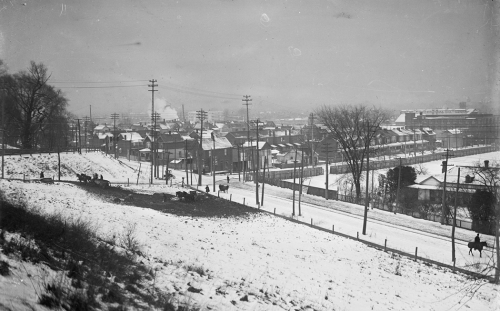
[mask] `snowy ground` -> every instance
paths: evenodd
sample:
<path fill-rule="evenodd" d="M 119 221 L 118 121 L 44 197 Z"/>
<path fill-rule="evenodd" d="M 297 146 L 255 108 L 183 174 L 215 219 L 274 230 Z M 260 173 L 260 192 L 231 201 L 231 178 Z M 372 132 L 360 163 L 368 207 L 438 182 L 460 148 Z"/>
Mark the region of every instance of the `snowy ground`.
<path fill-rule="evenodd" d="M 137 234 L 147 256 L 147 262 L 159 270 L 155 286 L 177 293 L 178 299 L 206 309 L 219 310 L 455 310 L 461 309 L 494 310 L 500 308 L 499 288 L 480 280 L 477 284 L 461 274 L 454 274 L 450 270 L 428 265 L 368 247 L 361 243 L 317 230 L 265 214 L 234 218 L 200 218 L 175 216 L 150 209 L 118 204 L 90 194 L 80 187 L 64 183 L 46 184 L 1 180 L 0 187 L 11 201 L 23 201 L 32 206 L 41 206 L 47 213 L 61 213 L 93 220 L 98 226 L 100 235 L 105 236 L 122 231 L 128 224 L 137 224 Z M 75 172 L 97 173 L 114 182 L 123 182 L 137 177 L 136 165 L 132 163 L 121 164 L 115 160 L 98 154 L 60 155 L 65 166 L 61 178 L 75 180 Z M 392 243 L 410 244 L 436 245 L 440 248 L 449 249 L 449 242 L 433 231 L 448 230 L 431 227 L 426 234 L 371 219 L 369 226 L 372 238 L 380 240 L 387 236 Z M 7 160 L 8 177 L 18 178 L 24 174 L 32 179 L 37 178 L 40 170 L 44 170 L 46 176 L 57 176 L 57 156 L 13 157 Z M 337 230 L 360 230 L 360 220 L 355 215 L 319 208 L 314 203 L 302 205 L 305 220 L 313 217 L 315 224 L 335 225 Z M 2 296 L 3 305 L 19 301 L 18 297 L 33 299 L 34 278 L 29 278 L 20 267 L 15 277 L 0 277 L 0 292 L 13 287 L 23 289 Z M 232 175 L 230 194 L 221 194 L 235 201 L 254 201 L 255 195 L 246 186 L 236 182 L 238 176 Z M 264 208 L 272 211 L 276 207 L 279 214 L 290 214 L 290 201 L 277 196 L 266 197 Z M 178 187 L 166 187 L 161 180 L 152 186 L 145 184 L 129 187 L 145 193 L 164 192 L 174 193 Z M 429 222 L 393 214 L 396 223 L 401 220 L 421 222 L 419 226 L 426 227 Z M 202 266 L 207 273 L 204 277 L 185 269 L 190 265 Z M 288 193 L 283 189 L 266 186 L 266 191 L 273 190 L 280 195 Z M 356 206 L 338 202 L 330 202 L 353 210 Z M 141 175 L 138 182 L 147 183 L 149 174 Z M 380 218 L 389 218 L 381 211 L 372 211 L 370 217 L 378 212 Z M 204 176 L 203 185 L 211 182 L 212 178 Z M 188 292 L 189 287 L 202 290 L 198 293 Z M 449 261 L 449 252 L 443 252 L 443 259 Z M 176 172 L 178 182 L 184 172 Z M 408 237 L 402 237 L 402 232 L 408 232 Z"/>

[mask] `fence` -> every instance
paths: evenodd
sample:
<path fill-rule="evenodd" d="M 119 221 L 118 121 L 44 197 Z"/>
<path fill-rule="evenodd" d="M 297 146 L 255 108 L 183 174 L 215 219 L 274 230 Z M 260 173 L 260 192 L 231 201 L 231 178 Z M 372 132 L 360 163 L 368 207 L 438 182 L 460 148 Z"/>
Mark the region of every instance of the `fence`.
<path fill-rule="evenodd" d="M 444 155 L 447 153 L 443 152 L 437 152 L 433 154 L 419 155 L 415 157 L 402 158 L 400 159 L 378 160 L 377 161 L 375 157 L 370 164 L 370 169 L 378 169 L 393 168 L 400 165 L 400 160 L 402 165 L 411 165 L 438 160 L 442 160 Z M 458 157 L 471 155 L 483 153 L 493 152 L 497 150 L 494 146 L 487 146 L 483 147 L 471 148 L 465 149 L 461 149 L 453 150 L 454 157 Z M 349 172 L 349 168 L 347 164 L 331 166 L 329 169 L 331 174 L 344 174 Z"/>
<path fill-rule="evenodd" d="M 265 173 L 265 177 L 266 181 L 269 179 L 294 179 L 294 169 L 291 170 L 269 171 Z M 315 176 L 319 176 L 324 174 L 324 167 L 305 167 L 302 173 L 299 168 L 295 170 L 295 178 L 299 178 L 301 174 L 303 174 L 303 177 L 306 178 Z M 245 175 L 245 180 L 250 181 L 254 181 L 254 174 L 247 172 Z M 259 171 L 258 176 L 259 180 L 262 180 L 264 173 Z"/>
<path fill-rule="evenodd" d="M 391 212 L 403 214 L 416 218 L 436 222 L 441 222 L 441 216 L 439 215 L 428 213 L 424 213 L 407 209 L 401 208 L 397 208 L 383 201 L 379 196 L 374 199 L 370 199 L 370 207 Z M 338 200 L 364 206 L 365 198 L 362 194 L 358 200 L 355 196 L 344 194 L 338 194 Z M 473 230 L 473 224 L 471 221 L 456 219 L 455 226 L 461 228 L 469 230 Z M 452 220 L 447 217 L 445 220 L 445 224 L 452 225 Z"/>

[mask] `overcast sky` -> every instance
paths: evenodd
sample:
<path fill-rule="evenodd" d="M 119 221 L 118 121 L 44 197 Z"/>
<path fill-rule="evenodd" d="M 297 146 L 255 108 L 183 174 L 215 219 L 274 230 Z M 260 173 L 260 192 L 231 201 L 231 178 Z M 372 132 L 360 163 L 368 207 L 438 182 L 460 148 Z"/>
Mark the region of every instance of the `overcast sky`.
<path fill-rule="evenodd" d="M 417 0 L 247 1 L 220 1 L 210 0 L 182 1 L 136 0 L 70 1 L 0 0 L 0 56 L 6 63 L 11 73 L 27 68 L 30 61 L 43 62 L 52 74 L 51 83 L 63 90 L 70 103 L 69 110 L 81 116 L 87 115 L 91 104 L 93 114 L 147 112 L 151 105 L 151 93 L 147 85 L 149 79 L 158 79 L 157 105 L 171 104 L 175 109 L 185 105 L 186 110 L 211 109 L 241 109 L 243 95 L 252 95 L 252 112 L 293 108 L 304 111 L 322 104 L 353 103 L 368 103 L 396 109 L 407 108 L 457 106 L 460 101 L 486 101 L 491 99 L 495 65 L 494 14 L 492 0 Z"/>

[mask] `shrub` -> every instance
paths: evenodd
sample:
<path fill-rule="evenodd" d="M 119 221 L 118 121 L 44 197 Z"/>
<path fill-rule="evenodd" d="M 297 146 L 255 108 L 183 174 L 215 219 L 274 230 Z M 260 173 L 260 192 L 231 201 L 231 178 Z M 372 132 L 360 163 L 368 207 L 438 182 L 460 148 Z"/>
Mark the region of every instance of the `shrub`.
<path fill-rule="evenodd" d="M 8 276 L 10 273 L 10 269 L 9 271 L 10 266 L 9 266 L 8 262 L 2 260 L 1 262 L 0 260 L 0 275 L 4 276 Z"/>
<path fill-rule="evenodd" d="M 190 265 L 188 265 L 184 268 L 188 271 L 192 271 L 197 273 L 201 276 L 205 276 L 206 274 L 206 273 L 202 266 Z"/>

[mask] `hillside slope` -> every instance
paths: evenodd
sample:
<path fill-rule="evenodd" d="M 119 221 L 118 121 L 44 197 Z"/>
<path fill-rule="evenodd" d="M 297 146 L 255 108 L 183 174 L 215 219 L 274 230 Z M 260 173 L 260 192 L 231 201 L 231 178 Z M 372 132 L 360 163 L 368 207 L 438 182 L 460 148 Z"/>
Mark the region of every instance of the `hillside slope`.
<path fill-rule="evenodd" d="M 96 234 L 104 239 L 123 234 L 126 229 L 133 227 L 135 236 L 142 246 L 142 261 L 156 271 L 149 285 L 171 293 L 177 304 L 184 304 L 210 310 L 454 310 L 466 308 L 472 310 L 497 310 L 500 306 L 498 287 L 483 281 L 470 279 L 463 275 L 444 269 L 373 249 L 357 242 L 268 215 L 256 213 L 246 215 L 205 217 L 191 215 L 179 216 L 171 214 L 158 203 L 159 208 L 139 207 L 112 197 L 88 192 L 85 186 L 60 183 L 46 184 L 1 180 L 0 188 L 10 202 L 21 202 L 31 208 L 39 208 L 49 214 L 60 214 L 77 219 L 84 219 L 96 224 Z M 78 170 L 106 170 L 110 177 L 121 179 L 134 171 L 106 158 L 92 160 L 83 155 L 67 155 L 66 163 L 76 165 L 67 169 L 67 176 Z M 177 189 L 159 185 L 129 187 L 140 193 L 151 194 L 158 192 L 173 194 Z M 27 278 L 37 287 L 38 278 L 24 274 L 2 277 L 2 284 L 17 282 Z M 33 162 L 23 163 L 19 160 L 19 165 L 11 164 L 14 171 L 32 167 L 34 172 L 45 164 Z M 181 207 L 190 204 L 193 211 L 207 208 L 206 200 L 193 203 L 172 200 Z M 20 298 L 1 296 L 3 305 L 8 305 L 9 300 L 37 296 L 33 293 L 23 292 Z M 152 195 L 150 200 L 156 202 L 159 197 Z"/>

